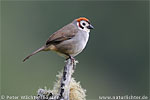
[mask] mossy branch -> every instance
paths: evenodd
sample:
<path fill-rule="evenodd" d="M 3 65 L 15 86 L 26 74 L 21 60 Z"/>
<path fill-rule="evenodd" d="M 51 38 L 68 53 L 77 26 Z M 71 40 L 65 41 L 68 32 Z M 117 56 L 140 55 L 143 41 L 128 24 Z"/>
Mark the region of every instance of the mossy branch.
<path fill-rule="evenodd" d="M 66 61 L 66 65 L 64 67 L 63 71 L 58 74 L 60 75 L 57 75 L 58 79 L 56 83 L 55 82 L 53 90 L 41 89 L 38 90 L 38 98 L 37 96 L 36 100 L 85 100 L 85 90 L 81 88 L 80 83 L 75 81 L 74 77 L 73 79 L 72 76 L 72 75 L 74 71 L 77 61 L 76 61 L 73 59 L 69 59 Z"/>

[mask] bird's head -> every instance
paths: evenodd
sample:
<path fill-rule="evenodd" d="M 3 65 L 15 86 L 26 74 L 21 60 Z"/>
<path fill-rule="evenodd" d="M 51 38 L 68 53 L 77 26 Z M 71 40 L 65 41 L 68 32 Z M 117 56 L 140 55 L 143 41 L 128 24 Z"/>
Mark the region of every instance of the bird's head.
<path fill-rule="evenodd" d="M 79 17 L 81 18 L 75 19 L 75 20 L 77 27 L 81 30 L 89 32 L 91 28 L 92 29 L 95 27 L 93 27 L 88 19 L 84 17 Z"/>

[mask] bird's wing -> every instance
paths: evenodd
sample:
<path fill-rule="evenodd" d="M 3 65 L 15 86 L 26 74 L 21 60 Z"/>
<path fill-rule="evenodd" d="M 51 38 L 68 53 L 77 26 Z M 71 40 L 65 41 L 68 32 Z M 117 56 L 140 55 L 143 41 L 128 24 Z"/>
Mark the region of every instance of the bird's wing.
<path fill-rule="evenodd" d="M 74 37 L 78 31 L 75 25 L 71 23 L 72 24 L 69 24 L 60 29 L 54 33 L 50 36 L 46 43 L 46 45 L 55 44 L 57 44 L 66 40 L 68 40 Z"/>

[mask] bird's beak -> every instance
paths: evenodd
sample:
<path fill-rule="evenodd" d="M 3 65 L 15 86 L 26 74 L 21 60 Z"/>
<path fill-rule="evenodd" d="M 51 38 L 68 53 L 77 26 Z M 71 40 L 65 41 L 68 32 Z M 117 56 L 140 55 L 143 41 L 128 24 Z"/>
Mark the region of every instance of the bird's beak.
<path fill-rule="evenodd" d="M 90 24 L 90 25 L 86 27 L 89 29 L 94 29 L 94 27 Z"/>

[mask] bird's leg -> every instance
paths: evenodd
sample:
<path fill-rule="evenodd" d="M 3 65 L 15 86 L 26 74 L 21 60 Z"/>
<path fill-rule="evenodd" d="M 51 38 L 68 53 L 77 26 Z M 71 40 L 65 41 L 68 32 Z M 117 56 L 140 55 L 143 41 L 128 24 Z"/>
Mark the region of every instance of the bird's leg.
<path fill-rule="evenodd" d="M 76 61 L 74 57 L 70 56 L 69 55 L 69 59 L 71 59 L 71 61 L 73 64 L 73 69 L 74 71 L 76 67 L 76 63 L 78 63 L 78 61 Z"/>
<path fill-rule="evenodd" d="M 73 56 L 68 55 L 68 58 L 66 58 L 66 62 L 68 59 L 71 59 L 71 62 L 74 63 L 75 62 L 75 58 L 71 57 Z"/>
<path fill-rule="evenodd" d="M 65 54 L 69 57 L 65 59 L 67 60 L 66 61 L 69 59 L 71 59 L 71 63 L 73 63 L 73 69 L 74 71 L 76 67 L 76 63 L 78 63 L 77 59 L 76 61 L 75 58 L 67 54 Z"/>
<path fill-rule="evenodd" d="M 70 57 L 68 58 L 72 60 L 70 61 L 74 63 L 75 62 L 75 58 L 71 57 L 73 56 L 68 56 Z"/>

